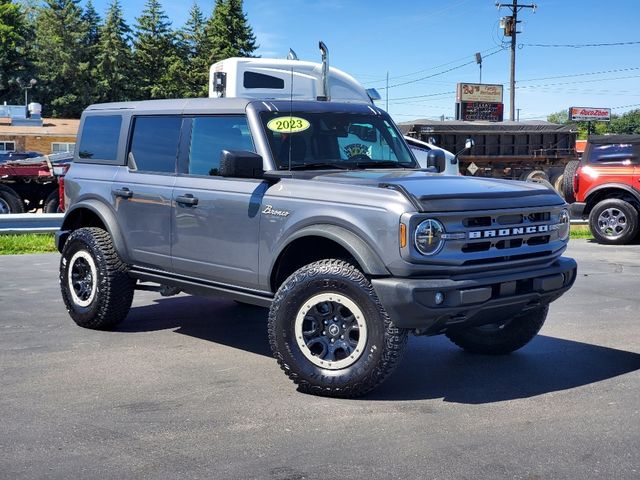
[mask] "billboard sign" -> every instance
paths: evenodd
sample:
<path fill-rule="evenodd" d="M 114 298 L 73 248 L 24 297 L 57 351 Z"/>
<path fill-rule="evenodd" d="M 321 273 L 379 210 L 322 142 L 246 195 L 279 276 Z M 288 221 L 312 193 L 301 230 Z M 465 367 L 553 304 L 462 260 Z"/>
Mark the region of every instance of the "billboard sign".
<path fill-rule="evenodd" d="M 477 102 L 470 102 L 464 101 L 456 104 L 456 116 L 458 120 L 471 121 L 476 121 L 480 120 L 487 121 L 499 122 L 503 121 L 503 103 Z"/>
<path fill-rule="evenodd" d="M 503 86 L 498 84 L 483 84 L 457 83 L 457 102 L 474 102 L 497 103 L 503 103 Z"/>
<path fill-rule="evenodd" d="M 611 117 L 611 108 L 576 107 L 569 107 L 569 121 L 610 121 Z"/>

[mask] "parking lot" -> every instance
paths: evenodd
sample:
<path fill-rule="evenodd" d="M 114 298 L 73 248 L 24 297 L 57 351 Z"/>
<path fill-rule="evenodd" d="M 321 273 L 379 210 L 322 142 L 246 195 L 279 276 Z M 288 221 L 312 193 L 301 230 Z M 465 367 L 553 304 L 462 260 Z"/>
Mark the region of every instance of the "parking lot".
<path fill-rule="evenodd" d="M 87 331 L 74 325 L 63 307 L 57 283 L 58 254 L 0 257 L 0 478 L 235 478 L 239 479 L 414 478 L 494 478 L 539 479 L 578 478 L 640 478 L 640 313 L 640 245 L 612 247 L 574 239 L 568 253 L 579 261 L 579 275 L 574 288 L 554 305 L 540 335 L 524 349 L 508 357 L 490 358 L 465 354 L 443 337 L 412 337 L 405 358 L 395 374 L 376 392 L 357 400 L 336 400 L 299 394 L 271 357 L 266 334 L 266 310 L 225 301 L 184 296 L 165 298 L 153 293 L 138 291 L 129 317 L 116 332 Z"/>

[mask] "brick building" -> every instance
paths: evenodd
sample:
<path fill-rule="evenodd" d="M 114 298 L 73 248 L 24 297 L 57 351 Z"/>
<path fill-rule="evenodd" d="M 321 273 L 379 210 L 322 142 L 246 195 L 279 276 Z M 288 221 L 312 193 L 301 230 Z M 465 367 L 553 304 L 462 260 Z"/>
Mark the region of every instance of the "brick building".
<path fill-rule="evenodd" d="M 75 147 L 77 131 L 79 126 L 79 119 L 43 119 L 43 126 L 27 126 L 11 125 L 8 119 L 0 119 L 0 152 L 16 150 L 20 152 L 27 151 L 33 151 L 48 154 L 68 151 L 72 151 Z"/>

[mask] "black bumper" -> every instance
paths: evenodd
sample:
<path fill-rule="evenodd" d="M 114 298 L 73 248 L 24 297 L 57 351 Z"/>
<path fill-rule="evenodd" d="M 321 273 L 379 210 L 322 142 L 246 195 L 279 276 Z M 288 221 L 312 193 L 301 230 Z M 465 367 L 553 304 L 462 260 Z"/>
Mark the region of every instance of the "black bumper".
<path fill-rule="evenodd" d="M 584 211 L 586 207 L 586 203 L 580 202 L 573 202 L 569 207 L 570 213 L 572 218 L 583 219 L 584 217 Z"/>
<path fill-rule="evenodd" d="M 460 328 L 498 322 L 505 320 L 526 310 L 548 304 L 558 298 L 572 286 L 576 277 L 577 263 L 571 258 L 561 257 L 549 267 L 540 270 L 498 275 L 470 280 L 391 278 L 372 279 L 372 284 L 381 302 L 396 326 L 402 328 L 416 329 L 420 334 L 437 334 L 452 328 Z M 436 304 L 437 293 L 441 293 L 444 297 L 440 304 Z"/>

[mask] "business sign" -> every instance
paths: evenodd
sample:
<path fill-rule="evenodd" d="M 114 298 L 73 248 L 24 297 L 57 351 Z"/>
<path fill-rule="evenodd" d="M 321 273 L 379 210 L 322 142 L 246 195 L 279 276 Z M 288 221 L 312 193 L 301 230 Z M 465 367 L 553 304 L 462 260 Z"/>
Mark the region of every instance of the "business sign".
<path fill-rule="evenodd" d="M 569 121 L 610 121 L 611 117 L 611 109 L 609 108 L 576 107 L 569 107 Z"/>
<path fill-rule="evenodd" d="M 487 121 L 499 122 L 503 120 L 503 112 L 504 108 L 502 103 L 478 102 L 468 102 L 464 101 L 456 104 L 456 118 L 459 120 L 472 121 L 476 121 L 480 120 Z"/>
<path fill-rule="evenodd" d="M 483 84 L 457 83 L 457 102 L 475 102 L 498 103 L 503 103 L 503 86 L 496 84 Z"/>

